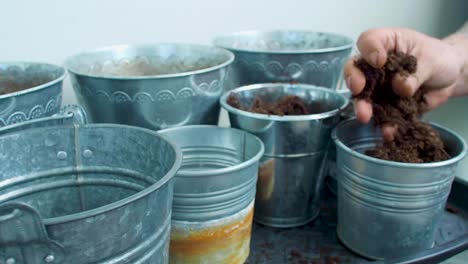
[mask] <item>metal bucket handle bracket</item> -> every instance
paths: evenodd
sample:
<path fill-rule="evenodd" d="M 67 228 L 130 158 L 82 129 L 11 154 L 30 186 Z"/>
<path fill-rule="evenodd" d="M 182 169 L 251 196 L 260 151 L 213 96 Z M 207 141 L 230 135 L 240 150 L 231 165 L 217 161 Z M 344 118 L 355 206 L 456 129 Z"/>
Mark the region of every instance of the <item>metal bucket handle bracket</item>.
<path fill-rule="evenodd" d="M 60 111 L 56 114 L 48 117 L 39 118 L 27 121 L 21 122 L 16 124 L 0 127 L 0 135 L 8 134 L 32 128 L 46 127 L 50 126 L 63 125 L 83 125 L 88 123 L 88 121 L 86 113 L 81 106 L 77 105 L 67 105 L 62 107 Z"/>
<path fill-rule="evenodd" d="M 58 114 L 54 115 L 55 116 L 62 117 L 66 119 L 72 118 L 72 122 L 75 124 L 87 124 L 88 122 L 87 114 L 86 113 L 82 107 L 78 105 L 66 105 L 61 108 L 61 109 Z"/>
<path fill-rule="evenodd" d="M 32 263 L 36 264 L 45 263 L 62 263 L 65 255 L 63 248 L 60 244 L 49 239 L 44 225 L 38 212 L 33 208 L 23 203 L 13 202 L 0 205 L 0 263 L 10 264 L 25 263 Z"/>

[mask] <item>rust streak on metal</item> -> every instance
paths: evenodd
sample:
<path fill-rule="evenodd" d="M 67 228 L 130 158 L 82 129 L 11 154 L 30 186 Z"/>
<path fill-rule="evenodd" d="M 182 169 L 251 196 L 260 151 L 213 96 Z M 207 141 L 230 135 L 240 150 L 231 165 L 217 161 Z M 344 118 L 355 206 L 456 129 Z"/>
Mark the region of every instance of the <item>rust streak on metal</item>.
<path fill-rule="evenodd" d="M 222 263 L 242 263 L 247 257 L 249 250 L 253 216 L 253 207 L 246 216 L 239 221 L 232 222 L 225 225 L 208 228 L 201 230 L 195 230 L 191 232 L 172 232 L 170 245 L 171 259 L 178 259 L 187 263 L 194 262 L 201 258 L 208 261 L 209 259 L 217 260 L 221 257 L 226 261 Z"/>

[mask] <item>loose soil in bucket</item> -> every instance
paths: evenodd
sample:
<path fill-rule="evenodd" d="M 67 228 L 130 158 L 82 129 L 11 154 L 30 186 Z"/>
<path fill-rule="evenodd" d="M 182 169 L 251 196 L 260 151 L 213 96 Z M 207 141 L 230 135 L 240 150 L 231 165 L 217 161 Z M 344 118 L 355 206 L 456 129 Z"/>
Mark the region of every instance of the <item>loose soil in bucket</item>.
<path fill-rule="evenodd" d="M 49 81 L 47 80 L 37 80 L 26 83 L 18 83 L 12 80 L 7 80 L 9 79 L 3 80 L 0 76 L 0 95 L 3 95 L 11 93 L 17 92 L 31 88 L 45 83 Z"/>
<path fill-rule="evenodd" d="M 241 105 L 238 95 L 231 93 L 227 99 L 227 103 L 231 106 L 238 109 L 250 112 L 271 115 L 285 116 L 290 115 L 307 115 L 311 113 L 306 104 L 301 98 L 293 95 L 288 95 L 281 98 L 275 102 L 266 102 L 259 97 L 255 98 L 250 106 L 245 106 Z"/>
<path fill-rule="evenodd" d="M 362 58 L 356 59 L 355 64 L 366 76 L 366 84 L 364 90 L 359 94 L 352 97 L 356 99 L 366 100 L 372 104 L 374 117 L 376 125 L 380 127 L 388 125 L 393 126 L 397 125 L 397 132 L 394 136 L 393 141 L 385 141 L 374 148 L 366 151 L 367 155 L 381 159 L 409 163 L 423 163 L 441 161 L 449 158 L 439 134 L 427 123 L 420 120 L 421 115 L 427 110 L 427 105 L 424 97 L 425 89 L 419 89 L 413 97 L 401 97 L 394 92 L 392 88 L 392 79 L 397 74 L 406 77 L 416 72 L 417 68 L 417 59 L 413 56 L 398 52 L 389 52 L 387 61 L 383 68 L 378 69 L 371 66 Z"/>

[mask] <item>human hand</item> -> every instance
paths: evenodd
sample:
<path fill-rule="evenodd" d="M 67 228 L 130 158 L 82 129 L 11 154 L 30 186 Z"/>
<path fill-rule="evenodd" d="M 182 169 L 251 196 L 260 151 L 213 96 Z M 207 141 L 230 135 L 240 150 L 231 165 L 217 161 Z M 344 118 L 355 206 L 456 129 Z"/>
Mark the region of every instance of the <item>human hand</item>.
<path fill-rule="evenodd" d="M 378 29 L 373 29 L 362 33 L 358 40 L 357 45 L 361 56 L 370 64 L 374 67 L 379 68 L 383 67 L 387 59 L 387 52 L 392 50 L 399 51 L 415 56 L 418 61 L 417 71 L 412 75 L 405 77 L 397 74 L 392 81 L 394 92 L 401 96 L 408 97 L 414 95 L 419 88 L 423 87 L 429 91 L 425 96 L 426 102 L 429 109 L 433 109 L 446 101 L 452 96 L 462 93 L 461 91 L 457 91 L 457 81 L 461 74 L 465 60 L 464 50 L 460 49 L 456 45 L 452 45 L 449 41 L 445 41 L 428 36 L 413 30 L 401 28 L 382 28 Z M 359 94 L 364 89 L 366 80 L 364 75 L 354 64 L 354 59 L 351 59 L 346 63 L 344 72 L 347 85 L 353 94 Z M 366 123 L 370 121 L 373 112 L 371 103 L 359 99 L 355 104 L 355 108 L 357 119 L 361 122 Z M 385 126 L 382 131 L 386 139 L 392 139 L 397 127 Z"/>

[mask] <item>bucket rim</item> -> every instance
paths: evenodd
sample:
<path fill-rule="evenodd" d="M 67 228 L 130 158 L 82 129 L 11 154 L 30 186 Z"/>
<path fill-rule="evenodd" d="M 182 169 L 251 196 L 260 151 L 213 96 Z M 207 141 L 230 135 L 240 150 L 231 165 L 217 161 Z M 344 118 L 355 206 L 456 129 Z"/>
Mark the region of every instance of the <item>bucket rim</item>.
<path fill-rule="evenodd" d="M 349 99 L 343 94 L 329 88 L 308 84 L 300 83 L 296 84 L 286 83 L 261 83 L 259 84 L 253 84 L 239 87 L 223 94 L 220 99 L 220 104 L 228 113 L 249 118 L 268 121 L 288 122 L 318 120 L 323 119 L 339 115 L 350 103 Z M 273 88 L 278 86 L 277 90 L 284 87 L 292 88 L 296 88 L 308 90 L 316 90 L 332 94 L 335 96 L 339 97 L 343 100 L 343 104 L 329 111 L 306 115 L 291 115 L 283 116 L 273 115 L 254 113 L 233 107 L 227 103 L 227 99 L 231 94 L 248 90 L 252 90 L 266 88 Z"/>
<path fill-rule="evenodd" d="M 157 131 L 165 136 L 167 140 L 171 141 L 170 136 L 167 134 L 173 131 L 179 131 L 195 129 L 215 129 L 227 131 L 234 131 L 242 134 L 252 138 L 258 143 L 259 147 L 259 151 L 252 157 L 245 161 L 240 162 L 234 165 L 223 168 L 216 169 L 212 169 L 200 171 L 185 171 L 182 175 L 179 171 L 175 177 L 182 177 L 217 176 L 221 176 L 225 174 L 237 171 L 252 166 L 256 162 L 260 160 L 264 153 L 265 149 L 263 142 L 256 136 L 246 131 L 234 128 L 222 127 L 217 126 L 213 125 L 187 125 L 189 126 L 176 127 Z M 183 160 L 183 150 L 182 152 L 182 162 Z"/>
<path fill-rule="evenodd" d="M 63 67 L 56 64 L 37 61 L 0 61 L 0 65 L 18 66 L 22 65 L 23 66 L 31 66 L 35 65 L 40 66 L 46 66 L 50 67 L 59 72 L 59 76 L 48 82 L 17 91 L 0 95 L 0 100 L 8 98 L 13 97 L 24 95 L 29 93 L 33 93 L 37 91 L 43 90 L 53 86 L 54 85 L 63 81 L 67 75 L 66 69 Z M 60 89 L 63 90 L 63 88 Z"/>
<path fill-rule="evenodd" d="M 91 128 L 95 127 L 98 128 L 123 128 L 135 131 L 139 130 L 157 137 L 161 138 L 173 148 L 175 153 L 175 157 L 174 162 L 165 175 L 155 183 L 144 189 L 123 199 L 92 209 L 67 215 L 49 218 L 45 218 L 42 220 L 45 225 L 53 225 L 71 222 L 91 217 L 114 210 L 138 200 L 155 191 L 168 183 L 175 175 L 181 164 L 182 156 L 179 146 L 175 145 L 165 137 L 158 134 L 154 131 L 146 128 L 117 124 L 87 124 L 85 125 L 71 125 L 47 127 L 46 129 L 68 128 L 73 127 L 78 128 L 82 127 Z M 26 131 L 38 130 L 45 129 L 43 128 L 34 128 Z"/>
<path fill-rule="evenodd" d="M 134 44 L 123 44 L 104 46 L 84 51 L 79 52 L 68 57 L 64 60 L 63 64 L 67 71 L 74 75 L 82 77 L 109 80 L 129 81 L 142 80 L 154 80 L 174 78 L 187 77 L 194 75 L 212 72 L 218 70 L 228 67 L 235 59 L 234 53 L 227 49 L 210 45 L 189 43 L 190 42 L 160 42 L 156 43 Z M 133 49 L 137 50 L 146 48 L 157 49 L 166 46 L 191 49 L 189 48 L 196 48 L 208 50 L 213 52 L 217 52 L 226 56 L 226 59 L 215 65 L 209 67 L 183 72 L 162 74 L 144 75 L 135 75 L 123 76 L 108 74 L 87 73 L 78 67 L 74 66 L 75 61 L 79 60 L 82 56 L 95 55 L 101 52 L 112 51 L 117 51 Z"/>
<path fill-rule="evenodd" d="M 352 49 L 354 42 L 352 38 L 346 35 L 338 33 L 325 31 L 300 30 L 288 29 L 277 29 L 275 30 L 245 30 L 222 34 L 214 37 L 212 40 L 213 45 L 227 49 L 234 52 L 238 52 L 262 55 L 262 54 L 275 55 L 295 55 L 316 54 L 338 52 Z M 222 41 L 232 38 L 233 39 L 240 36 L 254 36 L 274 34 L 286 34 L 291 33 L 300 34 L 305 36 L 310 35 L 325 35 L 334 38 L 340 38 L 343 40 L 343 44 L 334 47 L 316 48 L 305 48 L 293 50 L 293 49 L 276 50 L 260 49 L 252 49 L 233 46 L 232 42 L 227 44 Z"/>

